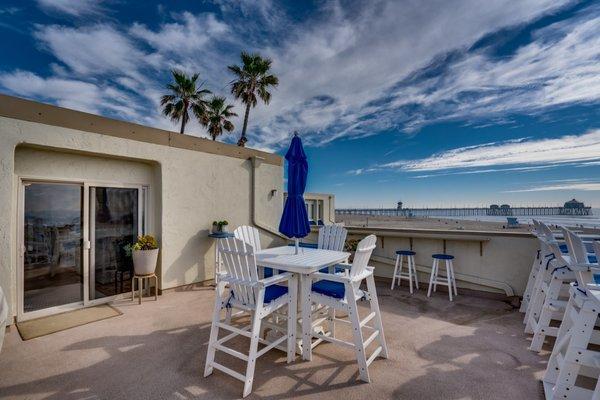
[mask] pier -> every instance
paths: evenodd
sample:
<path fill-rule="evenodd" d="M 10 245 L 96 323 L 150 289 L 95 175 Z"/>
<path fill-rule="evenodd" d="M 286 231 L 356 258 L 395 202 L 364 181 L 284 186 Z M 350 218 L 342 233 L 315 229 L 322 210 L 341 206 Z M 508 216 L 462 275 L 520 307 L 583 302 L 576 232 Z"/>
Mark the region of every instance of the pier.
<path fill-rule="evenodd" d="M 404 208 L 401 201 L 396 208 L 356 208 L 336 209 L 336 214 L 347 215 L 399 216 L 408 217 L 425 217 L 436 216 L 453 217 L 476 216 L 587 216 L 592 215 L 591 207 L 586 206 L 574 199 L 567 202 L 562 206 L 544 206 L 522 207 L 512 207 L 506 204 L 487 207 L 440 208 Z"/>

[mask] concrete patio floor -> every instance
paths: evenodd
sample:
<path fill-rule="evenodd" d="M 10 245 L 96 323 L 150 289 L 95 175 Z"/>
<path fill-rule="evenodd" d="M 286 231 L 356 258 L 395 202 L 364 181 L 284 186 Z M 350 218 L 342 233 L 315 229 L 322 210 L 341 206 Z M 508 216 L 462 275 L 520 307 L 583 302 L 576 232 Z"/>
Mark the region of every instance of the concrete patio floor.
<path fill-rule="evenodd" d="M 283 352 L 271 351 L 258 360 L 252 398 L 286 399 L 291 398 L 346 399 L 531 399 L 544 398 L 540 380 L 548 357 L 528 351 L 529 339 L 523 334 L 522 315 L 503 302 L 461 295 L 451 304 L 443 291 L 428 299 L 423 290 L 411 296 L 405 288 L 390 291 L 387 283 L 381 282 L 377 284 L 390 359 L 376 359 L 370 367 L 371 385 L 357 381 L 357 367 L 351 350 L 328 344 L 319 345 L 314 351 L 312 362 L 297 361 L 288 365 Z M 157 303 L 149 299 L 141 305 L 127 301 L 115 302 L 124 315 L 23 342 L 14 326 L 8 333 L 0 357 L 0 399 L 238 399 L 242 392 L 242 383 L 218 371 L 208 378 L 202 377 L 209 333 L 214 294 L 212 288 L 192 286 L 164 292 Z M 235 367 L 241 371 L 240 363 L 230 362 Z"/>

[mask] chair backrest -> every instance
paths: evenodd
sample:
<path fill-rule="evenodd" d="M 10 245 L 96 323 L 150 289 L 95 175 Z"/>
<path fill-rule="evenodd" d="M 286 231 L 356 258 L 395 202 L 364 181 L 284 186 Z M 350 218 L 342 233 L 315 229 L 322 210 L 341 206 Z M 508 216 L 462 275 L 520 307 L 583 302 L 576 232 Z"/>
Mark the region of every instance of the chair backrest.
<path fill-rule="evenodd" d="M 376 246 L 376 241 L 377 239 L 375 235 L 369 235 L 360 241 L 357 246 L 352 265 L 350 271 L 350 276 L 353 277 L 357 276 L 363 273 L 368 265 L 371 255 Z"/>
<path fill-rule="evenodd" d="M 334 224 L 324 226 L 319 229 L 318 242 L 318 248 L 322 249 L 338 251 L 343 251 L 348 231 L 343 226 Z"/>
<path fill-rule="evenodd" d="M 589 264 L 589 262 L 585 245 L 581 238 L 573 232 L 563 227 L 561 227 L 572 263 Z M 575 273 L 577 281 L 579 286 L 584 287 L 588 283 L 592 281 L 592 274 L 590 270 L 582 271 L 577 270 Z"/>
<path fill-rule="evenodd" d="M 245 242 L 252 246 L 255 252 L 261 251 L 262 249 L 260 242 L 260 235 L 258 229 L 254 227 L 250 226 L 240 226 L 234 230 L 234 235 L 236 238 Z"/>
<path fill-rule="evenodd" d="M 254 305 L 256 301 L 257 289 L 252 285 L 258 282 L 258 275 L 255 256 L 253 247 L 245 241 L 235 238 L 226 238 L 219 240 L 219 249 L 226 276 L 236 280 L 229 282 L 235 299 L 247 305 Z"/>
<path fill-rule="evenodd" d="M 589 263 L 587 255 L 587 250 L 583 242 L 580 237 L 573 232 L 568 229 L 561 227 L 568 250 L 569 254 L 575 263 Z"/>
<path fill-rule="evenodd" d="M 555 240 L 554 235 L 551 229 L 544 223 L 540 221 L 538 221 L 538 227 L 543 238 L 548 241 L 552 241 Z"/>

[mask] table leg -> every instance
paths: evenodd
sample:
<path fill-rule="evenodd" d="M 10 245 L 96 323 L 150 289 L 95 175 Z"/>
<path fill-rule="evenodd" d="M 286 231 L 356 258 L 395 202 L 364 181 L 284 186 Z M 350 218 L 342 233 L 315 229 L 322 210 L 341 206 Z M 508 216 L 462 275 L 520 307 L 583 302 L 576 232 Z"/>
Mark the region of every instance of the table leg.
<path fill-rule="evenodd" d="M 215 285 L 218 284 L 218 281 L 220 269 L 220 261 L 218 247 L 219 249 L 219 240 L 218 238 L 215 242 Z"/>
<path fill-rule="evenodd" d="M 311 361 L 312 357 L 312 351 L 311 347 L 312 339 L 311 327 L 312 323 L 311 314 L 311 301 L 310 297 L 311 289 L 311 282 L 310 275 L 306 274 L 300 274 L 301 286 L 301 294 L 300 298 L 301 306 L 302 330 L 302 355 L 304 360 Z"/>

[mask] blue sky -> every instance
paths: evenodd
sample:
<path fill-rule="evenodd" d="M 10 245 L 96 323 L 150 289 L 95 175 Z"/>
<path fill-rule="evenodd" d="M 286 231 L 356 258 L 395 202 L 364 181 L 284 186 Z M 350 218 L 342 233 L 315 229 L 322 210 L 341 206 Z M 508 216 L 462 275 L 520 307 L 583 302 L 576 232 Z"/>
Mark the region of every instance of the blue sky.
<path fill-rule="evenodd" d="M 250 113 L 249 146 L 284 153 L 294 129 L 301 133 L 310 162 L 309 191 L 335 193 L 338 206 L 392 206 L 400 199 L 408 206 L 518 204 L 557 204 L 574 197 L 598 208 L 600 204 L 600 3 L 591 1 L 545 0 L 368 1 L 326 1 L 305 2 L 261 0 L 244 2 L 223 0 L 188 1 L 60 0 L 4 1 L 0 2 L 0 54 L 0 92 L 172 130 L 178 128 L 160 114 L 159 100 L 172 68 L 199 73 L 209 89 L 230 98 L 227 65 L 238 63 L 240 50 L 256 51 L 273 59 L 273 72 L 281 79 L 269 106 L 260 105 Z M 206 137 L 204 129 L 192 122 L 186 133 Z M 236 120 L 236 131 L 223 140 L 236 142 L 242 121 Z M 243 116 L 243 108 L 236 103 L 236 111 Z"/>

